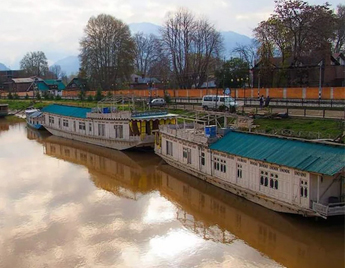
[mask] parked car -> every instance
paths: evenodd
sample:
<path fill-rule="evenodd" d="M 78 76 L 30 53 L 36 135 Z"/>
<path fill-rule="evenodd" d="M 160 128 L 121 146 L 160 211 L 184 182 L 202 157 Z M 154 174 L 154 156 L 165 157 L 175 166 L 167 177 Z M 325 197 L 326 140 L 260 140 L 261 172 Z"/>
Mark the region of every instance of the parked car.
<path fill-rule="evenodd" d="M 149 106 L 154 107 L 164 107 L 166 105 L 166 101 L 162 98 L 157 98 L 153 99 L 149 102 L 148 103 Z"/>
<path fill-rule="evenodd" d="M 207 110 L 212 109 L 218 109 L 222 106 L 225 106 L 225 109 L 228 110 L 237 109 L 235 108 L 239 105 L 237 103 L 232 97 L 224 95 L 204 95 L 202 99 L 202 105 L 203 109 Z"/>

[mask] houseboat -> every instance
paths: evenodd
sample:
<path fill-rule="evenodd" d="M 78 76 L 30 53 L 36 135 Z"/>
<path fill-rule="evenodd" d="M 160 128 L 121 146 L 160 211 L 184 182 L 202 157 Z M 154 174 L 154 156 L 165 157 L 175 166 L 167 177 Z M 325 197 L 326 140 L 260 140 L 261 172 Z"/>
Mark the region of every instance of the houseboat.
<path fill-rule="evenodd" d="M 34 129 L 40 130 L 44 129 L 43 125 L 44 121 L 44 117 L 43 113 L 39 110 L 38 110 L 26 115 L 26 121 L 28 126 Z"/>
<path fill-rule="evenodd" d="M 169 164 L 210 183 L 253 202 L 278 212 L 298 214 L 305 216 L 317 216 L 325 218 L 337 215 L 345 215 L 344 197 L 345 191 L 344 177 L 345 157 L 345 150 L 344 146 L 331 145 L 308 141 L 268 136 L 242 132 L 194 123 L 192 124 L 160 126 L 160 131 L 156 135 L 155 152 Z"/>
<path fill-rule="evenodd" d="M 119 150 L 124 150 L 137 147 L 153 147 L 155 135 L 153 131 L 158 130 L 160 125 L 169 124 L 175 124 L 176 115 L 163 111 L 158 111 L 136 112 L 132 110 L 121 110 L 116 107 L 106 107 L 86 108 L 62 105 L 53 104 L 45 107 L 41 110 L 44 116 L 43 125 L 51 134 L 62 137 L 101 146 Z"/>
<path fill-rule="evenodd" d="M 3 117 L 7 116 L 8 114 L 8 104 L 0 104 L 0 118 Z"/>

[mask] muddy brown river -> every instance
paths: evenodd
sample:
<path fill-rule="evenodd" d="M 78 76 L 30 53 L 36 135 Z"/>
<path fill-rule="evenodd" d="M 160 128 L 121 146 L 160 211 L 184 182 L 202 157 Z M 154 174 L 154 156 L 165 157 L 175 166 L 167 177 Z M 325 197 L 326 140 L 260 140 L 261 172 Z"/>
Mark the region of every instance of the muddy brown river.
<path fill-rule="evenodd" d="M 318 220 L 276 213 L 233 195 L 166 165 L 152 152 L 120 152 L 52 136 L 45 132 L 28 129 L 24 123 L 12 123 L 5 119 L 0 119 L 0 267 L 191 267 L 331 267 L 344 267 L 344 220 L 340 218 L 326 220 Z"/>

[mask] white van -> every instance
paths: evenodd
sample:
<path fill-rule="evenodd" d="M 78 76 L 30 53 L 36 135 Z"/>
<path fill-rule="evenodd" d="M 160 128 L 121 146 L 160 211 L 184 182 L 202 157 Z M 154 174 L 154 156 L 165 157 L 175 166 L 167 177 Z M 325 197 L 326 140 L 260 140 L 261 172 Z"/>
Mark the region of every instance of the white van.
<path fill-rule="evenodd" d="M 227 110 L 231 110 L 231 107 L 237 107 L 237 103 L 232 97 L 225 95 L 204 95 L 202 99 L 202 105 L 203 109 L 207 110 L 212 109 L 219 109 L 220 106 L 225 106 L 226 111 Z"/>

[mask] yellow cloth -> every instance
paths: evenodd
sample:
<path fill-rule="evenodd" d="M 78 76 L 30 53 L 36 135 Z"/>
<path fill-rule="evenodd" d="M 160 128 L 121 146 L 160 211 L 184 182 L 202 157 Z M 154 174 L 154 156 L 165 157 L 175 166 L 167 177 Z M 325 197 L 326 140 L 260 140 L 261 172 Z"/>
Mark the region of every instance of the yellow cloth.
<path fill-rule="evenodd" d="M 140 135 L 141 131 L 141 126 L 140 121 L 137 121 L 137 125 L 139 133 Z"/>
<path fill-rule="evenodd" d="M 142 121 L 141 124 L 141 139 L 144 139 L 146 135 L 146 121 Z"/>

